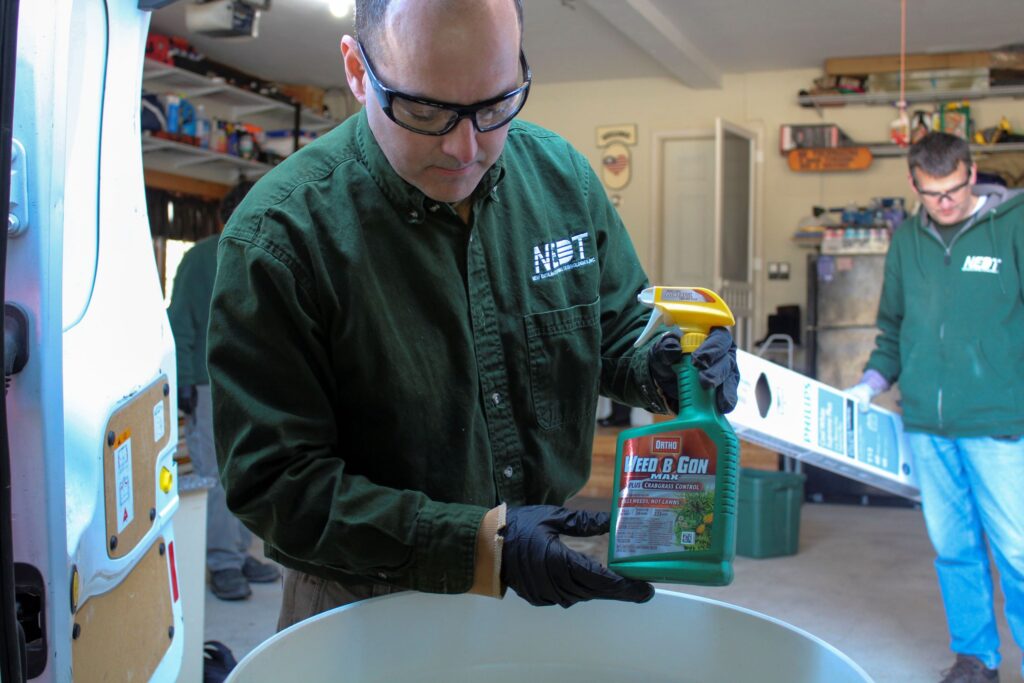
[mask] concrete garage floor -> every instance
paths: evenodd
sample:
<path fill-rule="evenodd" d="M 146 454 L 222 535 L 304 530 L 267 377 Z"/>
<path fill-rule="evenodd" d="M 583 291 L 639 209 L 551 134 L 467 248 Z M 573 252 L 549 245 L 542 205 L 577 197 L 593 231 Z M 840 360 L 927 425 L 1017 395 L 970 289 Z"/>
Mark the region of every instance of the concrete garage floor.
<path fill-rule="evenodd" d="M 736 558 L 735 579 L 730 586 L 718 588 L 666 585 L 658 587 L 712 598 L 769 615 L 810 632 L 843 651 L 879 683 L 935 683 L 941 678 L 940 672 L 952 663 L 943 610 L 932 563 L 933 556 L 920 511 L 898 508 L 805 504 L 801 510 L 800 552 L 788 557 L 765 559 Z M 280 584 L 253 585 L 253 597 L 241 602 L 221 602 L 207 590 L 205 640 L 217 639 L 227 644 L 239 659 L 274 633 L 281 592 Z M 997 606 L 1004 659 L 1000 671 L 1002 683 L 1020 683 L 1021 653 L 1006 627 L 1000 591 Z M 587 542 L 571 541 L 572 546 L 604 559 L 607 536 Z M 589 509 L 607 509 L 603 502 L 590 499 L 575 502 Z"/>

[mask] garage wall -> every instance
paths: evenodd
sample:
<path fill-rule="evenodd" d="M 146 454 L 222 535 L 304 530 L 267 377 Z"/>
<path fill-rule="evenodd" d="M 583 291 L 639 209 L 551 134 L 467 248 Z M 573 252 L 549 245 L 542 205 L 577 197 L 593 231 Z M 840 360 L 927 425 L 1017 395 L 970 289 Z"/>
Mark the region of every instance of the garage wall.
<path fill-rule="evenodd" d="M 759 172 L 760 193 L 757 202 L 759 248 L 763 263 L 774 261 L 790 262 L 790 280 L 767 280 L 764 268 L 756 275 L 762 292 L 762 308 L 755 327 L 755 339 L 762 336 L 767 314 L 781 304 L 796 303 L 805 306 L 807 249 L 796 247 L 790 240 L 800 218 L 810 214 L 812 205 L 841 206 L 850 203 L 864 204 L 876 196 L 904 196 L 910 203 L 914 198 L 906 179 L 906 166 L 904 158 L 876 158 L 868 171 L 820 174 L 791 172 L 778 151 L 778 129 L 784 123 L 836 123 L 857 142 L 884 142 L 897 110 L 887 107 L 850 106 L 824 109 L 824 119 L 814 110 L 797 106 L 796 94 L 822 72 L 816 69 L 753 73 L 724 77 L 721 90 L 691 90 L 668 78 L 576 82 L 544 85 L 542 79 L 534 85 L 522 117 L 561 133 L 599 168 L 600 157 L 595 128 L 615 124 L 637 124 L 639 142 L 632 148 L 633 174 L 630 184 L 618 193 L 621 197 L 620 212 L 646 268 L 650 269 L 649 246 L 653 225 L 652 142 L 654 133 L 713 128 L 716 115 L 760 134 L 764 153 Z M 996 124 L 1001 115 L 1008 115 L 1016 130 L 1024 129 L 1024 100 L 994 99 L 971 102 L 973 119 L 983 127 Z M 930 104 L 917 107 L 931 110 Z"/>

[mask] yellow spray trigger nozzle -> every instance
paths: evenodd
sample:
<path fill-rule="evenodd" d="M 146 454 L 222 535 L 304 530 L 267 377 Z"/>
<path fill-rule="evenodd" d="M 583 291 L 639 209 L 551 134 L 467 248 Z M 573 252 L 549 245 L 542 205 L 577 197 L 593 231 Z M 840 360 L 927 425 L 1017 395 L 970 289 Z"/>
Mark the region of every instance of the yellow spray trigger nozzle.
<path fill-rule="evenodd" d="M 690 353 L 701 345 L 713 326 L 734 326 L 735 319 L 727 305 L 719 295 L 708 289 L 696 287 L 671 287 L 655 286 L 643 290 L 638 296 L 638 302 L 653 308 L 650 319 L 634 346 L 639 347 L 651 338 L 660 324 L 679 326 L 682 334 L 681 343 L 683 353 Z"/>

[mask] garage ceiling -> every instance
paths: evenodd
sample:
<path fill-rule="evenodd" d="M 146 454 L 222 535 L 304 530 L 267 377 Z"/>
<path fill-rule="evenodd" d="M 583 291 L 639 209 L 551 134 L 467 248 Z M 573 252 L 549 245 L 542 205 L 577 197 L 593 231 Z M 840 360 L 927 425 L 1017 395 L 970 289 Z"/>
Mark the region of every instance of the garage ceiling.
<path fill-rule="evenodd" d="M 525 45 L 537 83 L 657 76 L 673 78 L 693 88 L 718 88 L 724 74 L 799 68 L 820 68 L 826 58 L 899 53 L 900 0 L 579 0 L 525 0 Z M 169 34 L 186 36 L 195 47 L 210 58 L 270 80 L 313 84 L 324 88 L 345 87 L 338 46 L 341 35 L 352 31 L 351 19 L 337 20 L 329 13 L 326 0 L 275 0 L 262 16 L 257 39 L 222 39 L 186 35 L 183 7 L 193 0 L 183 0 L 153 13 L 152 29 Z M 917 53 L 994 49 L 1024 42 L 1024 0 L 908 0 L 908 51 Z"/>

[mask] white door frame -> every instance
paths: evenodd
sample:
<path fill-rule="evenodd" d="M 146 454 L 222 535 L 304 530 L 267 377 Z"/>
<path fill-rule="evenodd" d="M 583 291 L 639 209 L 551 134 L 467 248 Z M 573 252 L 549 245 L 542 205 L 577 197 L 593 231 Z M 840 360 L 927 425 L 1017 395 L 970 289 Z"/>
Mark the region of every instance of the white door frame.
<path fill-rule="evenodd" d="M 718 117 L 715 122 L 715 228 L 714 232 L 715 256 L 715 287 L 734 310 L 738 320 L 743 318 L 746 322 L 735 329 L 738 347 L 749 351 L 754 338 L 753 328 L 759 318 L 756 301 L 759 288 L 755 276 L 754 262 L 757 256 L 755 249 L 756 214 L 755 210 L 756 190 L 756 161 L 758 149 L 758 137 L 757 133 Z M 724 143 L 726 132 L 747 140 L 749 146 L 747 214 L 748 235 L 746 280 L 736 287 L 725 279 L 722 270 L 723 251 L 724 189 L 725 184 Z"/>

